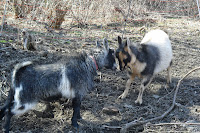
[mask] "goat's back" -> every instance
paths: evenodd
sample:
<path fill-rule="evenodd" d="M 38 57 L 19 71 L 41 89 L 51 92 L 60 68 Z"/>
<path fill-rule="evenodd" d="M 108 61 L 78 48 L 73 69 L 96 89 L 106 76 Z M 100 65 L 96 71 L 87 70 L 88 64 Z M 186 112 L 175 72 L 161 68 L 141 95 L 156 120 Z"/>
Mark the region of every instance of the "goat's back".
<path fill-rule="evenodd" d="M 141 44 L 150 45 L 157 47 L 159 51 L 160 59 L 156 65 L 156 67 L 154 71 L 155 74 L 160 72 L 167 68 L 170 64 L 171 63 L 173 54 L 172 53 L 171 43 L 169 39 L 169 37 L 164 31 L 157 29 L 158 30 L 153 30 L 149 32 L 146 34 L 141 42 Z"/>

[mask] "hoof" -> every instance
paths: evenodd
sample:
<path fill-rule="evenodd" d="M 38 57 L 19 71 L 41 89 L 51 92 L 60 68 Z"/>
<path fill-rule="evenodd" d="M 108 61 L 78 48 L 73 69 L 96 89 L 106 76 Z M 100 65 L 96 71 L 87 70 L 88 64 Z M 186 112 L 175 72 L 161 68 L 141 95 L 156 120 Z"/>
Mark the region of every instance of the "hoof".
<path fill-rule="evenodd" d="M 4 115 L 5 114 L 0 112 L 0 120 L 2 120 L 4 116 Z"/>
<path fill-rule="evenodd" d="M 126 98 L 126 95 L 122 94 L 116 99 L 122 99 Z"/>
<path fill-rule="evenodd" d="M 137 100 L 136 99 L 135 104 L 141 105 L 142 104 L 142 100 Z"/>
<path fill-rule="evenodd" d="M 4 128 L 2 129 L 3 133 L 9 133 L 9 129 Z"/>
<path fill-rule="evenodd" d="M 5 109 L 1 109 L 0 107 L 0 120 L 2 120 L 2 119 L 5 115 Z"/>
<path fill-rule="evenodd" d="M 73 120 L 71 125 L 75 128 L 78 129 L 79 127 L 79 126 L 77 122 L 73 122 Z"/>

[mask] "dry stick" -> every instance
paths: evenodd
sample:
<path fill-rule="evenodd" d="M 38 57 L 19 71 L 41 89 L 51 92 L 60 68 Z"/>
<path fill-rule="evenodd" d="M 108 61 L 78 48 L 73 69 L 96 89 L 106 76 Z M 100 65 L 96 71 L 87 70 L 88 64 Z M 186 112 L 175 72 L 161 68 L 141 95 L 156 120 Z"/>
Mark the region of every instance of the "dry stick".
<path fill-rule="evenodd" d="M 0 89 L 1 93 L 5 95 L 7 98 L 8 95 L 4 92 L 2 91 L 4 90 Z"/>
<path fill-rule="evenodd" d="M 171 106 L 166 112 L 161 115 L 161 116 L 150 119 L 149 119 L 142 121 L 133 121 L 126 124 L 125 125 L 125 126 L 121 128 L 120 133 L 125 133 L 127 129 L 133 126 L 135 126 L 147 123 L 153 121 L 157 120 L 162 119 L 174 108 L 176 102 L 176 98 L 177 94 L 181 81 L 191 73 L 194 71 L 198 70 L 199 68 L 200 70 L 200 67 L 196 67 L 198 68 L 195 68 L 190 71 L 184 76 L 179 80 L 177 85 L 176 88 L 173 99 L 173 102 Z"/>
<path fill-rule="evenodd" d="M 129 15 L 130 9 L 130 7 L 132 0 L 129 0 L 129 7 L 127 15 L 124 19 L 125 23 L 124 21 L 124 29 L 122 35 L 122 39 L 125 32 L 126 22 Z"/>
<path fill-rule="evenodd" d="M 151 124 L 149 125 L 157 126 L 170 125 L 200 125 L 200 123 L 160 123 L 158 124 Z"/>
<path fill-rule="evenodd" d="M 6 14 L 6 7 L 8 0 L 4 0 L 7 2 L 5 2 L 4 13 L 2 24 L 1 31 L 1 33 L 2 35 L 4 23 Z"/>

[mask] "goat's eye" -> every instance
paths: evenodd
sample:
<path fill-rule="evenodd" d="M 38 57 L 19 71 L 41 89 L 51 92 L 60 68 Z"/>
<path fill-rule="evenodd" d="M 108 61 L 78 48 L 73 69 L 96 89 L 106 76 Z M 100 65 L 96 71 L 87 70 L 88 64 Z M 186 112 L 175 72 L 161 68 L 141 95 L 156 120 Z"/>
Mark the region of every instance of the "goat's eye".
<path fill-rule="evenodd" d="M 116 58 L 119 58 L 119 55 L 117 54 L 115 54 Z"/>

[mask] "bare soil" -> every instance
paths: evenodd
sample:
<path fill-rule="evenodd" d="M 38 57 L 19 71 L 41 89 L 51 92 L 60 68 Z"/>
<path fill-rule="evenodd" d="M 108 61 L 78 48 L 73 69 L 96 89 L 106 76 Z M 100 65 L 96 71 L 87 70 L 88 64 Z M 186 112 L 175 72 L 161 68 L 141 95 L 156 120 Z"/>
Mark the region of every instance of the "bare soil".
<path fill-rule="evenodd" d="M 172 43 L 173 53 L 174 57 L 172 71 L 172 84 L 167 86 L 166 79 L 167 73 L 164 71 L 156 76 L 148 88 L 144 92 L 142 105 L 136 105 L 134 102 L 137 97 L 141 79 L 137 78 L 131 86 L 132 89 L 124 100 L 117 100 L 118 96 L 124 91 L 126 82 L 128 78 L 125 71 L 115 71 L 103 69 L 96 78 L 94 91 L 87 94 L 83 100 L 81 109 L 81 113 L 83 120 L 79 121 L 80 126 L 79 133 L 104 133 L 102 132 L 114 133 L 119 132 L 119 129 L 115 129 L 105 128 L 104 125 L 111 126 L 120 126 L 128 122 L 136 120 L 144 120 L 156 117 L 162 115 L 171 105 L 176 84 L 179 79 L 190 70 L 200 66 L 200 22 L 188 19 L 164 19 L 157 20 L 152 23 L 144 22 L 143 23 L 129 22 L 126 27 L 126 37 L 130 37 L 133 42 L 140 42 L 146 31 L 159 28 L 166 31 L 169 35 Z M 95 25 L 87 28 L 82 29 L 74 27 L 66 30 L 65 27 L 59 31 L 48 33 L 45 29 L 41 32 L 39 37 L 46 35 L 42 39 L 44 44 L 38 44 L 38 50 L 34 52 L 22 50 L 22 46 L 16 42 L 17 38 L 16 34 L 17 29 L 11 26 L 6 27 L 6 33 L 0 37 L 0 79 L 1 97 L 0 106 L 4 103 L 6 96 L 11 84 L 11 73 L 15 64 L 27 60 L 32 60 L 40 64 L 49 63 L 54 63 L 68 55 L 73 51 L 84 51 L 89 52 L 89 50 L 95 47 L 95 40 L 107 37 L 111 47 L 116 48 L 118 47 L 116 39 L 119 34 L 120 36 L 124 28 L 119 24 L 111 24 L 102 28 Z M 164 119 L 139 126 L 130 128 L 127 132 L 141 132 L 145 133 L 150 132 L 200 132 L 200 71 L 196 71 L 182 81 L 176 100 L 178 104 Z M 56 101 L 51 103 L 52 107 L 52 111 L 48 111 L 44 110 L 45 104 L 40 104 L 36 111 L 30 111 L 21 116 L 14 116 L 11 121 L 11 131 L 14 133 L 20 133 L 24 132 L 33 133 L 67 133 L 78 132 L 71 125 L 72 109 L 71 104 L 71 100 L 63 100 L 58 102 Z M 113 113 L 106 113 L 102 108 L 110 106 L 114 107 L 119 112 Z M 145 30 L 141 30 L 141 26 L 145 26 Z M 39 29 L 45 28 L 41 26 Z M 0 126 L 2 126 L 2 119 Z M 0 132 L 2 132 L 1 127 Z"/>

